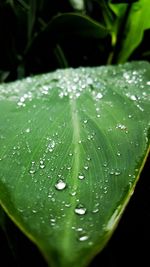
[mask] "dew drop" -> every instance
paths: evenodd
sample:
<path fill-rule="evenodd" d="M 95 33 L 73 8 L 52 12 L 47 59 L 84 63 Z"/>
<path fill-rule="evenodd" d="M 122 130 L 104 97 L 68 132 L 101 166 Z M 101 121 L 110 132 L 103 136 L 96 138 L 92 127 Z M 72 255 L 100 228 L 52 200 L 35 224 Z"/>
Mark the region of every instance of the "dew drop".
<path fill-rule="evenodd" d="M 37 211 L 33 209 L 32 211 L 33 213 L 37 213 Z"/>
<path fill-rule="evenodd" d="M 96 208 L 91 212 L 96 213 L 100 211 L 98 210 L 100 209 Z"/>
<path fill-rule="evenodd" d="M 34 174 L 36 172 L 35 169 L 30 169 L 29 172 L 30 174 Z"/>
<path fill-rule="evenodd" d="M 75 196 L 76 195 L 76 191 L 74 191 L 70 193 L 71 196 Z"/>
<path fill-rule="evenodd" d="M 123 130 L 127 130 L 127 127 L 125 125 L 121 124 L 117 124 L 116 128 Z"/>
<path fill-rule="evenodd" d="M 31 129 L 30 131 L 30 128 L 28 128 L 24 131 L 27 133 L 30 133 Z"/>
<path fill-rule="evenodd" d="M 83 124 L 87 124 L 88 120 L 84 120 L 83 122 L 85 123 Z"/>
<path fill-rule="evenodd" d="M 68 165 L 67 170 L 71 170 L 71 166 L 69 166 Z"/>
<path fill-rule="evenodd" d="M 89 169 L 89 166 L 84 166 L 84 169 L 87 170 Z"/>
<path fill-rule="evenodd" d="M 81 235 L 83 236 L 80 236 L 78 240 L 81 241 L 85 241 L 89 239 L 90 238 L 86 235 Z"/>
<path fill-rule="evenodd" d="M 96 100 L 98 100 L 102 98 L 104 96 L 99 92 L 96 96 Z"/>
<path fill-rule="evenodd" d="M 119 171 L 115 171 L 114 175 L 115 173 L 115 176 L 119 176 L 121 173 Z"/>
<path fill-rule="evenodd" d="M 56 184 L 55 183 L 55 188 L 58 190 L 62 190 L 66 188 L 66 183 L 62 180 L 58 180 Z"/>
<path fill-rule="evenodd" d="M 65 207 L 69 208 L 71 205 L 70 203 L 67 203 L 66 202 Z"/>
<path fill-rule="evenodd" d="M 83 230 L 84 229 L 80 227 L 76 229 L 78 232 L 82 232 Z"/>
<path fill-rule="evenodd" d="M 56 219 L 50 219 L 51 222 L 54 223 L 56 222 Z"/>
<path fill-rule="evenodd" d="M 136 101 L 137 99 L 138 98 L 134 95 L 132 95 L 130 96 L 131 100 Z"/>
<path fill-rule="evenodd" d="M 40 160 L 40 166 L 39 164 L 40 169 L 44 169 L 45 168 L 44 161 L 42 160 Z"/>
<path fill-rule="evenodd" d="M 86 177 L 82 174 L 79 174 L 78 178 L 81 180 L 82 180 Z"/>
<path fill-rule="evenodd" d="M 36 170 L 35 165 L 34 167 L 35 163 L 36 162 L 32 161 L 30 170 L 29 171 L 30 174 L 35 174 Z"/>
<path fill-rule="evenodd" d="M 87 210 L 82 204 L 78 204 L 75 209 L 75 213 L 79 215 L 84 215 L 85 214 Z"/>

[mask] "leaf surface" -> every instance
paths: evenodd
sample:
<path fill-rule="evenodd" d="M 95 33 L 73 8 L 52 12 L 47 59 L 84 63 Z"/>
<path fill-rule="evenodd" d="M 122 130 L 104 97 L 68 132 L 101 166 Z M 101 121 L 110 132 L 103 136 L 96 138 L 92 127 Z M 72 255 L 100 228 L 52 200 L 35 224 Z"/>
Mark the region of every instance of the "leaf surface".
<path fill-rule="evenodd" d="M 0 201 L 2 206 L 12 219 L 30 239 L 34 241 L 43 253 L 50 266 L 64 267 L 75 266 L 81 267 L 86 266 L 95 254 L 101 251 L 111 236 L 132 193 L 147 155 L 149 147 L 149 137 L 148 132 L 150 124 L 149 113 L 150 85 L 150 65 L 144 61 L 116 66 L 59 70 L 53 73 L 45 74 L 6 84 L 0 84 Z"/>

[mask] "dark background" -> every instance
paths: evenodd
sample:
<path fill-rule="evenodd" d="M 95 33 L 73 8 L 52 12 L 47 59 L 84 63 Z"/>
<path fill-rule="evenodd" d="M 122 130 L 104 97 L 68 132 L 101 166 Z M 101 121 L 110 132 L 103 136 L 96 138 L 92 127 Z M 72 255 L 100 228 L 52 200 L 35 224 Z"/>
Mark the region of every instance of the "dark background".
<path fill-rule="evenodd" d="M 103 5 L 98 4 L 100 1 L 89 0 L 85 1 L 85 9 L 82 11 L 78 11 L 73 8 L 69 0 L 45 0 L 31 1 L 27 0 L 23 1 L 12 1 L 0 0 L 0 82 L 7 82 L 22 78 L 31 75 L 52 71 L 60 68 L 86 66 L 96 66 L 105 65 L 109 63 L 114 64 L 118 63 L 116 59 L 116 50 L 110 63 L 109 59 L 111 54 L 115 50 L 111 43 L 111 35 L 109 34 L 102 38 L 91 35 L 85 35 L 85 30 L 89 25 L 85 23 L 85 28 L 75 27 L 80 25 L 80 20 L 70 23 L 70 20 L 61 19 L 52 23 L 53 18 L 57 15 L 71 12 L 87 16 L 92 19 L 105 26 L 103 15 Z M 90 267 L 112 267 L 137 266 L 141 262 L 142 266 L 150 266 L 149 249 L 150 235 L 150 157 L 149 157 L 143 170 L 141 176 L 134 193 L 125 211 L 117 228 L 108 244 L 100 254 L 95 257 Z M 23 267 L 30 266 L 45 267 L 47 266 L 37 248 L 31 243 L 10 220 L 5 214 L 5 227 L 0 229 L 0 261 L 2 267 Z M 144 34 L 142 41 L 129 57 L 127 61 L 136 60 L 146 60 L 150 62 L 150 50 L 149 46 L 150 32 L 148 29 Z M 125 1 L 121 0 L 117 2 L 124 2 L 132 4 L 135 1 Z M 69 24 L 69 31 L 65 31 Z M 110 15 L 115 19 L 115 14 Z M 121 49 L 118 44 L 117 49 Z"/>

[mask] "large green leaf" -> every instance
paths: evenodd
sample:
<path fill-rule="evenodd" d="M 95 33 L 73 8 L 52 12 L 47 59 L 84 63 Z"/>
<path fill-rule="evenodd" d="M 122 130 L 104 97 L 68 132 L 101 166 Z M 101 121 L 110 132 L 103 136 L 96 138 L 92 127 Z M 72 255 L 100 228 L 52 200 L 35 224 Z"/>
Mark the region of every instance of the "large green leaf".
<path fill-rule="evenodd" d="M 144 62 L 116 66 L 59 70 L 53 73 L 40 75 L 0 86 L 0 171 L 0 203 L 12 219 L 30 239 L 34 241 L 43 253 L 50 266 L 76 266 L 81 267 L 87 265 L 94 255 L 102 249 L 111 236 L 129 199 L 132 194 L 147 155 L 149 147 L 149 137 L 148 132 L 150 124 L 149 116 L 150 82 L 150 65 Z"/>

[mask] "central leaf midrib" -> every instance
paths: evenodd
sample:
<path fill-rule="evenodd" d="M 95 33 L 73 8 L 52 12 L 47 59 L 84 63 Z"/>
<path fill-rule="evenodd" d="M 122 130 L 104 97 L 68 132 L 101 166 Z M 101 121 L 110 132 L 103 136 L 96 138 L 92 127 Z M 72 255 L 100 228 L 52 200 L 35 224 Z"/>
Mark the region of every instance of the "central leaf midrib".
<path fill-rule="evenodd" d="M 76 99 L 70 99 L 70 106 L 71 116 L 73 135 L 73 144 L 74 148 L 73 152 L 74 158 L 72 169 L 71 178 L 71 186 L 73 190 L 76 190 L 78 182 L 78 180 L 77 178 L 79 173 L 80 163 L 80 146 L 79 142 L 80 138 L 80 126 L 77 109 L 76 103 Z M 65 247 L 66 252 L 67 255 L 69 250 L 70 250 L 70 246 L 71 242 L 70 241 L 71 237 L 71 233 L 75 234 L 71 228 L 72 225 L 74 220 L 74 213 L 73 209 L 75 208 L 76 202 L 76 198 L 75 196 L 71 196 L 70 198 L 70 202 L 71 206 L 67 213 L 66 220 L 68 222 L 64 230 L 63 239 L 63 247 Z"/>

